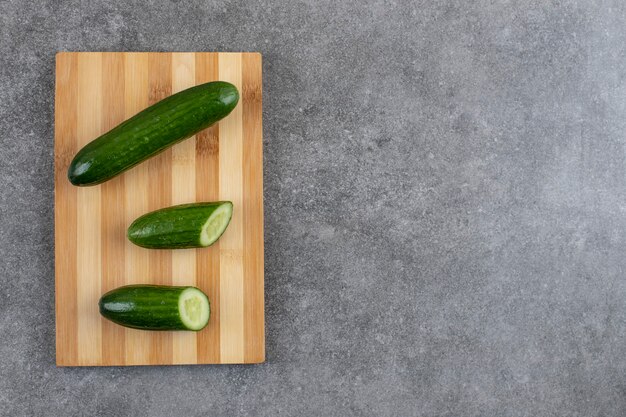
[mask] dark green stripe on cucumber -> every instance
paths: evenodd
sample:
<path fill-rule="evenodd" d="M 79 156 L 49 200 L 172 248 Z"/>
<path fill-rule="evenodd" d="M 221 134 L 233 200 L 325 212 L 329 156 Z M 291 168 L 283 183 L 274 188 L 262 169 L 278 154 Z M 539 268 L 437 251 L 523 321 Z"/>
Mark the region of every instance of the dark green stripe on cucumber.
<path fill-rule="evenodd" d="M 235 86 L 226 82 L 217 81 L 203 84 L 187 89 L 170 96 L 147 108 L 86 145 L 76 155 L 68 168 L 68 177 L 71 183 L 78 186 L 96 185 L 110 179 L 154 155 L 210 126 L 226 116 L 235 108 L 239 99 L 239 94 Z"/>
<path fill-rule="evenodd" d="M 184 330 L 199 331 L 207 325 L 210 315 L 210 305 L 207 296 L 196 287 L 184 286 L 129 285 L 117 288 L 104 294 L 99 301 L 99 307 L 101 315 L 115 323 L 127 327 L 146 330 Z"/>
<path fill-rule="evenodd" d="M 225 231 L 232 216 L 233 206 L 230 201 L 218 202 L 194 203 L 168 207 L 145 214 L 134 221 L 128 228 L 127 235 L 130 241 L 139 246 L 152 249 L 172 249 L 199 248 L 208 246 L 215 242 Z"/>

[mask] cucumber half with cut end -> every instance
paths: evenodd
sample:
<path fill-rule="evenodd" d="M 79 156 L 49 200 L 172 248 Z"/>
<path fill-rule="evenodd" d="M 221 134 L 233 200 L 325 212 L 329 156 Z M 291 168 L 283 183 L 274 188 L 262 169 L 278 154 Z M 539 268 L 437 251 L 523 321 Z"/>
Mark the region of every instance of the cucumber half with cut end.
<path fill-rule="evenodd" d="M 130 285 L 117 288 L 108 292 L 102 296 L 99 302 L 99 308 L 102 316 L 113 322 L 126 327 L 147 330 L 184 330 L 199 331 L 207 325 L 210 315 L 210 304 L 208 298 L 202 291 L 195 287 L 189 286 Z"/>
<path fill-rule="evenodd" d="M 212 202 L 185 204 L 165 208 L 148 213 L 138 218 L 129 226 L 127 234 L 130 241 L 139 246 L 152 249 L 170 249 L 199 248 L 208 246 L 215 242 L 225 231 L 232 217 L 233 205 L 228 201 Z"/>

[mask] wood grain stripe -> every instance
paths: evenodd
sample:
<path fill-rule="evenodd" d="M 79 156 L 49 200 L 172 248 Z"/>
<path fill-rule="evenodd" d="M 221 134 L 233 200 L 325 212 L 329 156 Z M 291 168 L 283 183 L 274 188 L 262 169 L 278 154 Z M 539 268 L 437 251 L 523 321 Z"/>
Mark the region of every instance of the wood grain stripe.
<path fill-rule="evenodd" d="M 75 319 L 77 315 L 77 275 L 76 264 L 77 249 L 76 245 L 77 225 L 76 191 L 67 179 L 67 170 L 71 160 L 78 149 L 77 140 L 77 82 L 78 62 L 76 54 L 66 53 L 59 53 L 56 58 L 55 113 L 55 281 L 56 288 L 55 297 L 56 323 L 56 355 L 57 365 L 63 366 L 77 364 L 77 324 Z"/>
<path fill-rule="evenodd" d="M 195 202 L 196 184 L 195 178 L 196 174 L 196 138 L 194 136 L 172 147 L 172 205 Z M 196 285 L 196 249 L 172 251 L 172 284 L 181 286 Z M 195 57 L 193 53 L 172 53 L 172 93 L 176 93 L 195 85 Z M 197 338 L 195 332 L 183 332 L 173 339 L 173 364 L 197 363 Z"/>
<path fill-rule="evenodd" d="M 128 53 L 125 60 L 125 86 L 124 90 L 125 106 L 125 117 L 129 118 L 145 108 L 149 105 L 148 55 L 140 53 Z M 136 218 L 148 211 L 149 177 L 149 172 L 146 164 L 140 164 L 123 175 L 125 187 L 125 222 L 126 226 L 130 225 Z M 134 245 L 125 238 L 125 249 L 126 253 L 125 264 L 125 284 L 151 283 L 149 265 L 149 251 Z M 150 354 L 152 338 L 148 332 L 131 329 L 125 329 L 126 363 L 131 365 L 150 363 Z"/>
<path fill-rule="evenodd" d="M 102 244 L 102 281 L 101 288 L 102 294 L 125 284 L 125 213 L 124 176 L 119 176 L 101 185 L 101 206 L 102 217 L 101 222 Z M 124 55 L 112 53 L 103 53 L 102 58 L 102 86 L 103 90 L 102 131 L 106 132 L 124 121 L 125 117 L 124 88 Z M 124 328 L 102 318 L 102 363 L 108 365 L 125 363 L 125 333 Z"/>
<path fill-rule="evenodd" d="M 249 53 L 242 56 L 242 119 L 244 136 L 243 141 L 243 195 L 244 199 L 243 214 L 243 223 L 246 230 L 244 237 L 244 338 L 245 342 L 244 351 L 244 363 L 256 363 L 265 361 L 264 316 L 264 290 L 263 201 L 262 110 L 262 79 L 261 54 Z"/>
<path fill-rule="evenodd" d="M 242 160 L 243 135 L 242 128 L 242 107 L 241 102 L 227 117 L 220 121 L 220 147 L 219 158 L 220 200 L 228 200 L 233 202 L 234 209 L 231 221 L 226 231 L 220 239 L 220 319 L 221 363 L 241 363 L 244 358 L 243 277 L 243 193 Z M 233 84 L 242 92 L 241 61 L 241 53 L 219 53 L 219 79 Z"/>
<path fill-rule="evenodd" d="M 77 187 L 77 275 L 84 278 L 77 280 L 77 301 L 78 343 L 81 348 L 78 353 L 78 362 L 83 365 L 89 365 L 99 363 L 101 355 L 101 321 L 98 310 L 98 301 L 101 294 L 101 244 L 102 240 L 101 229 L 101 186 Z M 102 133 L 102 55 L 97 53 L 80 54 L 78 61 L 78 89 L 77 130 L 78 146 L 82 147 Z"/>
<path fill-rule="evenodd" d="M 206 328 L 198 334 L 198 363 L 220 363 L 220 263 L 220 240 L 208 248 L 196 250 L 197 286 L 209 296 L 211 308 L 210 320 Z M 199 133 L 196 140 L 196 201 L 219 201 L 219 123 Z M 218 80 L 218 54 L 207 54 L 196 54 L 196 84 L 200 84 Z"/>
<path fill-rule="evenodd" d="M 166 207 L 172 205 L 172 152 L 171 148 L 144 162 L 148 167 L 149 177 L 149 187 L 148 202 L 150 211 Z M 154 104 L 172 94 L 172 69 L 170 53 L 149 53 L 149 105 Z M 159 285 L 172 285 L 172 258 L 155 250 L 149 250 L 149 259 L 150 277 L 153 283 Z M 157 332 L 151 334 L 153 340 L 150 360 L 155 363 L 171 363 L 173 352 L 172 332 Z"/>

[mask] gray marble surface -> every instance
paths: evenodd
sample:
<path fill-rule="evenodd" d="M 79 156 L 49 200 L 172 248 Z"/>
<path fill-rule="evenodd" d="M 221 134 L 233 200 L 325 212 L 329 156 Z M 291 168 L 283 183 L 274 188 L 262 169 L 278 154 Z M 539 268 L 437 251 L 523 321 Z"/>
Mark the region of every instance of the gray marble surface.
<path fill-rule="evenodd" d="M 626 416 L 626 3 L 619 1 L 372 1 L 351 3 L 336 1 L 148 1 L 0 1 L 0 415 L 5 416 L 176 416 Z M 54 364 L 53 117 L 54 56 L 58 50 L 173 51 L 262 51 L 264 84 L 267 363 L 256 366 L 139 367 L 135 368 L 56 368 Z"/>

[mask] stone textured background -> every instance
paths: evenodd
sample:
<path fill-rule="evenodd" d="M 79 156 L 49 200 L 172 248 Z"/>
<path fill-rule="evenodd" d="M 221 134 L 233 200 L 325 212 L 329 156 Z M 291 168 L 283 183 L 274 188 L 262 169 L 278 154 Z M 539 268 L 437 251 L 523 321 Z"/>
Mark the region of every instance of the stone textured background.
<path fill-rule="evenodd" d="M 5 416 L 63 415 L 144 416 L 608 416 L 626 416 L 626 4 L 622 1 L 373 1 L 193 1 L 0 1 L 0 415 Z M 264 58 L 264 89 L 267 363 L 257 366 L 142 367 L 134 368 L 56 368 L 54 364 L 53 119 L 54 56 L 59 50 L 172 51 L 262 51 Z"/>

